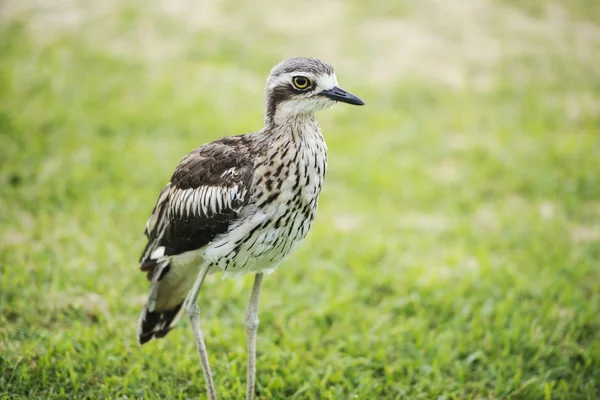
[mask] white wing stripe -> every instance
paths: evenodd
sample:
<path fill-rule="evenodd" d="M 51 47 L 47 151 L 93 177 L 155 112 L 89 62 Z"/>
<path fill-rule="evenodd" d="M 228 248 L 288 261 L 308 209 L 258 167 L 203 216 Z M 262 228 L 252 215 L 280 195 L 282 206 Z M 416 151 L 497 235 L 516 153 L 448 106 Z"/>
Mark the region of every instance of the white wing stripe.
<path fill-rule="evenodd" d="M 216 201 L 217 203 L 215 209 L 219 211 L 223 209 L 223 201 L 224 201 L 223 197 L 226 197 L 222 195 L 218 195 L 217 197 L 216 195 Z"/>
<path fill-rule="evenodd" d="M 161 240 L 173 220 L 192 218 L 194 214 L 198 216 L 209 217 L 220 213 L 224 210 L 240 211 L 244 198 L 248 192 L 245 188 L 241 190 L 239 185 L 228 188 L 217 186 L 204 186 L 194 189 L 178 189 L 171 186 L 165 188 L 156 205 L 153 213 L 146 222 L 146 234 L 152 243 L 148 245 L 142 259 L 154 259 L 159 258 L 160 250 L 156 247 Z"/>
<path fill-rule="evenodd" d="M 189 195 L 189 191 L 185 190 L 180 192 L 182 193 L 181 194 L 178 204 L 177 203 L 179 210 L 179 215 L 184 215 L 185 206 L 186 204 L 186 200 Z"/>
<path fill-rule="evenodd" d="M 186 210 L 185 214 L 188 216 L 191 215 L 192 206 L 193 206 L 196 193 L 196 192 L 197 191 L 193 190 L 188 197 L 186 203 Z"/>
<path fill-rule="evenodd" d="M 218 189 L 220 188 L 215 188 L 214 187 L 213 192 L 210 198 L 210 206 L 213 211 L 214 212 L 218 212 L 219 210 L 217 207 L 217 197 L 219 197 L 219 199 L 222 195 L 221 190 Z"/>
<path fill-rule="evenodd" d="M 170 191 L 171 196 L 163 199 L 169 201 L 167 212 L 160 221 L 157 220 L 161 207 L 166 206 L 166 202 L 157 206 L 157 211 L 147 220 L 147 230 L 150 231 L 155 229 L 160 232 L 166 228 L 169 220 L 178 217 L 188 218 L 194 214 L 208 216 L 220 213 L 225 209 L 229 209 L 239 211 L 235 204 L 242 201 L 247 192 L 246 190 L 240 190 L 237 185 L 230 188 L 225 188 L 217 186 L 203 186 L 196 189 L 175 189 Z"/>
<path fill-rule="evenodd" d="M 201 190 L 201 199 L 200 203 L 201 205 L 200 214 L 202 214 L 207 215 L 206 204 L 205 205 L 207 195 L 208 187 L 203 187 Z"/>
<path fill-rule="evenodd" d="M 206 192 L 206 196 L 204 199 L 205 213 L 207 214 L 211 211 L 211 199 L 213 198 L 215 190 L 214 191 L 215 187 L 208 187 Z"/>
<path fill-rule="evenodd" d="M 194 190 L 193 193 L 192 201 L 190 203 L 190 207 L 188 207 L 188 215 L 191 215 L 193 211 L 197 209 L 197 204 L 199 200 L 199 194 L 198 190 Z"/>

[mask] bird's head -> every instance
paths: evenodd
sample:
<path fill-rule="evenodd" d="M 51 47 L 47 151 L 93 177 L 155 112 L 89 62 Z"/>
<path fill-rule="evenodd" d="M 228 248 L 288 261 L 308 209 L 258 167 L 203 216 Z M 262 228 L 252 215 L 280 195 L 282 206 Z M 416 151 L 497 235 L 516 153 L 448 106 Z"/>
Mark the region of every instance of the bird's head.
<path fill-rule="evenodd" d="M 338 87 L 336 75 L 332 66 L 320 60 L 312 58 L 290 58 L 280 63 L 273 68 L 267 79 L 265 91 L 266 103 L 266 119 L 273 119 L 278 115 L 292 115 L 313 114 L 317 111 L 331 107 L 337 102 L 342 102 L 354 105 L 364 105 L 363 101 L 356 96 Z"/>

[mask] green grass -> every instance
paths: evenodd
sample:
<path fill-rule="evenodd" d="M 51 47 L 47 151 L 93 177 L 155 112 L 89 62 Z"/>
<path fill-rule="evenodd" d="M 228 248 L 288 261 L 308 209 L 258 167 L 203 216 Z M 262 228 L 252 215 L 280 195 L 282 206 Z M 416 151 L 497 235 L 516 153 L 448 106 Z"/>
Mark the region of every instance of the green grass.
<path fill-rule="evenodd" d="M 0 398 L 204 398 L 204 381 L 187 320 L 165 339 L 138 346 L 134 330 L 148 287 L 136 261 L 144 245 L 143 226 L 159 192 L 182 156 L 198 145 L 221 136 L 262 128 L 262 83 L 271 65 L 292 54 L 316 54 L 335 64 L 341 85 L 367 101 L 361 109 L 339 106 L 319 116 L 329 146 L 330 164 L 317 219 L 307 241 L 273 274 L 264 279 L 258 346 L 258 392 L 261 399 L 597 399 L 600 391 L 600 91 L 598 26 L 575 15 L 561 37 L 579 44 L 561 47 L 555 38 L 519 32 L 518 44 L 532 45 L 520 53 L 507 50 L 517 39 L 499 31 L 506 51 L 484 67 L 458 54 L 441 54 L 439 68 L 455 59 L 476 71 L 457 87 L 415 70 L 399 71 L 388 82 L 377 78 L 372 67 L 380 45 L 331 28 L 335 46 L 327 48 L 298 31 L 283 35 L 259 24 L 260 10 L 236 8 L 236 1 L 222 6 L 235 23 L 228 28 L 191 27 L 131 1 L 116 13 L 73 28 L 43 30 L 32 22 L 37 15 L 0 21 Z M 242 398 L 245 388 L 245 331 L 243 317 L 252 279 L 222 279 L 212 275 L 200 294 L 201 316 L 218 393 L 223 399 Z M 397 6 L 381 1 L 366 11 L 360 2 L 348 3 L 343 24 L 359 27 L 362 18 L 410 18 L 415 12 L 408 3 Z M 155 38 L 140 45 L 139 27 L 151 21 Z M 583 39 L 572 26 L 580 22 L 593 30 Z M 477 74 L 488 76 L 490 84 L 483 89 L 476 81 Z"/>

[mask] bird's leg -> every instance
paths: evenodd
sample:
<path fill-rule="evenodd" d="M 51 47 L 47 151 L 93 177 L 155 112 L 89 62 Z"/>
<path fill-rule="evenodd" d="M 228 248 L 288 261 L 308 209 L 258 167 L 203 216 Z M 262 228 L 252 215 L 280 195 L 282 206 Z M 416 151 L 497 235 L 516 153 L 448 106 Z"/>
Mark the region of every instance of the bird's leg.
<path fill-rule="evenodd" d="M 190 292 L 184 303 L 184 307 L 189 316 L 195 339 L 196 346 L 201 360 L 201 365 L 207 389 L 209 400 L 216 400 L 216 394 L 211 372 L 205 343 L 203 333 L 200 326 L 199 316 L 200 312 L 197 302 L 198 295 L 201 287 L 208 272 L 209 264 L 205 263 L 202 267 Z"/>
<path fill-rule="evenodd" d="M 247 381 L 246 400 L 253 400 L 255 395 L 256 363 L 256 343 L 257 331 L 259 323 L 258 314 L 259 300 L 264 273 L 256 273 L 249 303 L 245 316 L 245 320 L 247 333 L 248 357 L 247 362 Z"/>

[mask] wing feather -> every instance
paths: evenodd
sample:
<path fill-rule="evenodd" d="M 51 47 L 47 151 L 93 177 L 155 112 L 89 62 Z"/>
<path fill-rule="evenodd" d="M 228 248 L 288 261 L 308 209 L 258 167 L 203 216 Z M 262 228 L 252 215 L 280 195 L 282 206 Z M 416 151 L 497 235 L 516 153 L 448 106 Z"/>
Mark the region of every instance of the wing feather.
<path fill-rule="evenodd" d="M 248 203 L 254 168 L 250 140 L 242 136 L 220 139 L 200 147 L 185 157 L 179 164 L 170 181 L 161 192 L 152 213 L 147 222 L 145 231 L 148 241 L 140 260 L 143 270 L 149 271 L 143 266 L 155 262 L 153 255 L 170 256 L 201 248 L 212 241 L 220 234 L 227 232 L 232 223 L 236 221 L 243 206 Z"/>

